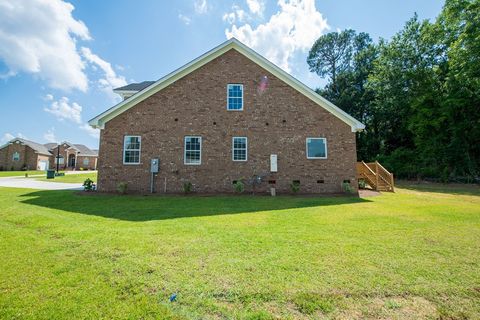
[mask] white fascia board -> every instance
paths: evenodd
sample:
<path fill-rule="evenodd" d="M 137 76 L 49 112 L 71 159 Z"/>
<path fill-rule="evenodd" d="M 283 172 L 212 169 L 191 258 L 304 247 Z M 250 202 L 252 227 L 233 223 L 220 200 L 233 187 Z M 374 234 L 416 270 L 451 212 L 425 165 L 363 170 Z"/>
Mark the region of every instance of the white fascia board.
<path fill-rule="evenodd" d="M 321 96 L 301 82 L 250 48 L 240 42 L 236 39 L 232 38 L 178 69 L 165 76 L 152 85 L 136 93 L 127 100 L 123 101 L 92 119 L 88 122 L 92 127 L 103 129 L 106 122 L 112 119 L 123 112 L 178 80 L 228 51 L 234 49 L 292 87 L 328 111 L 341 120 L 350 125 L 352 132 L 362 131 L 366 126 Z"/>

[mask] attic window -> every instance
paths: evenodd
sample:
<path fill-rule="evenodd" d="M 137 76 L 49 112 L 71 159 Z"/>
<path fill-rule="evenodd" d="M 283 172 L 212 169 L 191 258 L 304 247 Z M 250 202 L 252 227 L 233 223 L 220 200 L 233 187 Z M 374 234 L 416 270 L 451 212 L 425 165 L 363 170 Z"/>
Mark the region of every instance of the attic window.
<path fill-rule="evenodd" d="M 14 152 L 13 155 L 13 161 L 19 161 L 20 159 L 20 154 L 18 152 Z"/>
<path fill-rule="evenodd" d="M 227 87 L 227 110 L 232 111 L 242 111 L 243 109 L 243 85 L 241 84 L 228 84 Z"/>

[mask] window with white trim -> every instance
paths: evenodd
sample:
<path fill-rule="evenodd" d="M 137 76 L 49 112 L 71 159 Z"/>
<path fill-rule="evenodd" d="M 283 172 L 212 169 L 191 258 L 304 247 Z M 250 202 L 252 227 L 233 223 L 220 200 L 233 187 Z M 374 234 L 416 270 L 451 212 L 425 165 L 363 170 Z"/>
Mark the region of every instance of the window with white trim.
<path fill-rule="evenodd" d="M 83 160 L 83 164 L 84 166 L 88 166 L 89 164 L 89 158 L 84 158 Z"/>
<path fill-rule="evenodd" d="M 243 85 L 241 84 L 228 84 L 227 87 L 227 110 L 234 111 L 242 111 L 243 109 Z"/>
<path fill-rule="evenodd" d="M 124 138 L 123 161 L 124 164 L 140 164 L 141 141 L 141 137 L 139 136 L 125 136 Z"/>
<path fill-rule="evenodd" d="M 59 165 L 63 165 L 64 163 L 64 157 L 60 155 L 58 156 L 56 156 L 56 162 L 57 160 L 56 164 L 58 162 Z"/>
<path fill-rule="evenodd" d="M 184 164 L 189 165 L 200 165 L 201 163 L 202 139 L 200 136 L 186 136 L 184 142 Z"/>
<path fill-rule="evenodd" d="M 326 138 L 307 138 L 306 141 L 306 147 L 307 159 L 326 159 L 327 157 L 327 145 Z"/>
<path fill-rule="evenodd" d="M 18 152 L 14 152 L 13 155 L 13 161 L 19 161 L 20 159 L 20 154 Z"/>
<path fill-rule="evenodd" d="M 247 147 L 247 137 L 233 137 L 232 140 L 232 160 L 235 161 L 247 161 L 248 154 Z"/>

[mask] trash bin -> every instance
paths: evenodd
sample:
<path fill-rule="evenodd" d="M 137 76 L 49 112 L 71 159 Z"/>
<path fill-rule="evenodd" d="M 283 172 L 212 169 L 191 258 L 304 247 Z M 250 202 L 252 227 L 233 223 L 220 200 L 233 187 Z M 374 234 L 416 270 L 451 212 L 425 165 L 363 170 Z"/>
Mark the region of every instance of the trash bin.
<path fill-rule="evenodd" d="M 47 170 L 47 173 L 46 178 L 49 179 L 54 179 L 55 175 L 55 170 Z"/>

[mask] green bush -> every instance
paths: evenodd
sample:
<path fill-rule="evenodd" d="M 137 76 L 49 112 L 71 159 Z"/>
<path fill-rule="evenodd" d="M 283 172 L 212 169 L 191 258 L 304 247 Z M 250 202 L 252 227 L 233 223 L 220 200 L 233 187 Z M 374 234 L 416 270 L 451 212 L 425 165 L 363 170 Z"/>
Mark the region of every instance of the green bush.
<path fill-rule="evenodd" d="M 366 181 L 363 179 L 359 179 L 358 182 L 359 189 L 365 189 L 366 187 Z"/>
<path fill-rule="evenodd" d="M 127 189 L 128 185 L 127 182 L 121 182 L 117 184 L 117 188 L 116 188 L 119 193 L 121 194 L 125 194 L 127 193 Z"/>
<path fill-rule="evenodd" d="M 185 194 L 188 194 L 192 192 L 193 186 L 191 182 L 188 181 L 183 183 L 183 190 Z"/>
<path fill-rule="evenodd" d="M 84 189 L 84 191 L 93 191 L 94 189 L 94 181 L 89 178 L 88 178 L 84 181 L 83 185 Z"/>
<path fill-rule="evenodd" d="M 290 183 L 290 188 L 292 192 L 293 193 L 295 194 L 299 192 L 300 190 L 300 181 L 296 180 L 294 181 L 292 181 L 291 185 Z"/>
<path fill-rule="evenodd" d="M 244 183 L 241 181 L 236 181 L 233 185 L 234 189 L 236 193 L 243 193 L 245 189 Z"/>
<path fill-rule="evenodd" d="M 346 193 L 353 193 L 353 189 L 349 182 L 344 182 L 346 181 L 342 182 L 342 190 Z"/>

